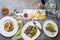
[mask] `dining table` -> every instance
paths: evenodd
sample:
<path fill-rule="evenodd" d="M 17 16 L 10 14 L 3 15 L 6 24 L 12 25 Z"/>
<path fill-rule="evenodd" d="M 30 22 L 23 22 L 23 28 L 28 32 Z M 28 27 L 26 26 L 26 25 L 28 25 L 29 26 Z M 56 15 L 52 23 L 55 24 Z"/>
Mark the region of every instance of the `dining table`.
<path fill-rule="evenodd" d="M 20 1 L 17 1 L 17 0 L 9 0 L 9 1 L 8 0 L 0 0 L 0 19 L 6 16 L 3 15 L 1 12 L 1 9 L 3 5 L 8 7 L 8 8 L 12 8 L 10 9 L 10 12 L 13 12 L 12 10 L 16 9 L 19 13 L 22 13 L 24 9 L 41 9 L 39 7 L 34 7 L 34 6 L 37 6 L 37 3 L 39 3 L 40 0 L 36 0 L 36 1 L 35 0 L 30 0 L 26 3 L 25 0 L 20 0 Z M 57 27 L 58 27 L 58 33 L 57 36 L 52 38 L 52 37 L 48 37 L 47 35 L 45 35 L 45 33 L 43 31 L 42 34 L 38 36 L 38 38 L 34 40 L 60 40 L 60 20 L 59 20 L 56 18 L 56 19 L 53 18 L 49 16 L 48 13 L 46 13 L 46 19 L 45 20 L 48 20 L 49 19 L 49 20 L 52 20 L 55 21 L 55 23 L 57 24 Z M 51 9 L 47 9 L 46 8 L 42 10 L 50 11 L 53 12 L 53 14 L 54 16 L 57 16 L 57 11 L 60 11 L 60 0 L 55 0 L 56 1 L 56 9 L 54 11 L 51 11 Z M 0 40 L 11 40 L 12 37 L 6 37 L 0 34 Z M 24 19 L 21 20 L 23 21 L 23 27 L 27 23 L 32 20 L 24 20 Z M 34 20 L 34 21 L 38 21 L 39 23 L 41 23 L 42 26 L 41 27 L 43 27 L 44 20 Z M 34 2 L 34 4 L 33 4 L 34 6 L 30 6 L 29 3 L 33 3 Z M 24 40 L 23 38 L 20 39 L 19 40 Z M 17 3 L 15 4 L 15 2 Z M 10 13 L 9 14 L 10 15 Z M 17 2 L 18 2 L 18 3 Z M 36 3 L 36 4 L 35 3 Z M 27 5 L 26 5 L 27 4 Z"/>

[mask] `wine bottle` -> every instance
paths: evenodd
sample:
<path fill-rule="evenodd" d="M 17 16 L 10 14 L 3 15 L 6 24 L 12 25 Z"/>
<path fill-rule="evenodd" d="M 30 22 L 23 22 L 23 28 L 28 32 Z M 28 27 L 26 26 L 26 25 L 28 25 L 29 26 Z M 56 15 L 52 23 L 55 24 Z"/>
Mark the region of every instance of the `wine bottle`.
<path fill-rule="evenodd" d="M 42 4 L 44 5 L 45 4 L 45 0 L 41 0 Z"/>

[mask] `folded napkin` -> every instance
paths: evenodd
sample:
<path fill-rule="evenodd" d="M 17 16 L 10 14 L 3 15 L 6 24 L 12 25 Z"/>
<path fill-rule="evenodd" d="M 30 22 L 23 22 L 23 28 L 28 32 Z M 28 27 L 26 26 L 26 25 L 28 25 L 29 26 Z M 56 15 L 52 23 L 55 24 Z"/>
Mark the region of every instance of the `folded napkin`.
<path fill-rule="evenodd" d="M 10 39 L 13 40 L 17 40 L 21 38 L 22 38 L 21 35 L 21 31 L 23 26 L 22 21 L 22 19 L 20 17 L 16 16 L 17 17 L 13 17 L 17 20 L 18 24 L 18 30 L 16 34 Z"/>

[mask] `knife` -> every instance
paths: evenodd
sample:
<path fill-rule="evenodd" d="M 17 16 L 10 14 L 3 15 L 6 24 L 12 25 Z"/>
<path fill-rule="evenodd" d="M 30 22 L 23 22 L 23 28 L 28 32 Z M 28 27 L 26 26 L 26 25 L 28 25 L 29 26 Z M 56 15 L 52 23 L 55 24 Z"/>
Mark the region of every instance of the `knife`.
<path fill-rule="evenodd" d="M 41 32 L 42 34 L 43 30 L 38 27 L 38 28 Z M 33 23 L 36 27 L 38 25 L 33 21 Z"/>

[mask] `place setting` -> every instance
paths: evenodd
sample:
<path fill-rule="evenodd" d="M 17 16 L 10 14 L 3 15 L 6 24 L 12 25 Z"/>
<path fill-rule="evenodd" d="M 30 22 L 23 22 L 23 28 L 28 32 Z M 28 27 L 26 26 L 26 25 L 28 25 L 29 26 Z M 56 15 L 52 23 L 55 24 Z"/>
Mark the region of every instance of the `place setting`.
<path fill-rule="evenodd" d="M 1 4 L 4 3 L 4 0 L 2 0 L 2 3 L 0 0 L 1 5 L 0 10 L 0 36 L 1 34 L 0 38 L 1 37 L 3 38 L 0 40 L 56 40 L 57 39 L 58 40 L 60 34 L 59 33 L 59 25 L 58 25 L 60 21 L 60 10 L 56 10 L 56 2 L 53 0 L 45 0 L 47 1 L 43 0 L 32 0 L 34 1 L 30 0 L 17 0 L 9 1 L 11 0 L 8 1 L 6 0 L 5 4 Z"/>
<path fill-rule="evenodd" d="M 32 10 L 32 9 L 29 10 L 29 9 L 28 10 L 27 9 L 23 10 L 23 13 L 17 13 L 17 14 L 14 14 L 14 16 L 6 16 L 1 19 L 0 19 L 0 25 L 1 26 L 0 29 L 1 30 L 0 33 L 1 33 L 1 35 L 5 36 L 5 37 L 12 37 L 12 39 L 11 40 L 17 39 L 16 40 L 21 38 L 23 38 L 24 40 L 28 40 L 29 39 L 29 40 L 34 40 L 39 37 L 39 36 L 42 35 L 43 32 L 47 37 L 50 37 L 53 38 L 57 36 L 58 33 L 58 27 L 57 27 L 57 24 L 53 20 L 48 20 L 48 19 L 46 19 L 46 13 L 45 10 L 40 10 L 38 9 L 38 10 L 35 10 L 36 9 Z M 32 20 L 27 22 L 27 23 L 23 25 L 23 20 Z M 36 21 L 37 20 L 43 21 L 43 24 L 41 25 L 41 23 L 39 21 Z M 33 13 L 32 15 L 31 13 Z M 35 16 L 35 15 L 37 15 Z M 16 37 L 18 37 L 16 38 Z M 34 20 L 35 20 L 35 21 Z M 18 36 L 19 35 L 19 36 Z"/>

